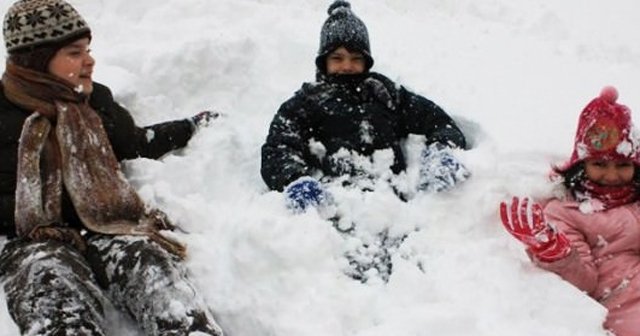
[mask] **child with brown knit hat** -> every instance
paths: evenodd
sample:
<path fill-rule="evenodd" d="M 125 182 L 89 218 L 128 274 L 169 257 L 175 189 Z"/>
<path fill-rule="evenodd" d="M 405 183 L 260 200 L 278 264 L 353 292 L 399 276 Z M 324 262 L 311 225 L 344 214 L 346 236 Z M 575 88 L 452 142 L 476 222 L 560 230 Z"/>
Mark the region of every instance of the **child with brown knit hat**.
<path fill-rule="evenodd" d="M 157 158 L 172 150 L 185 146 L 198 126 L 216 114 L 205 111 L 189 119 L 168 122 L 144 128 L 136 126 L 130 113 L 114 100 L 109 88 L 92 80 L 95 59 L 90 54 L 91 30 L 80 14 L 64 0 L 21 0 L 14 3 L 5 15 L 3 31 L 8 58 L 0 89 L 0 233 L 11 238 L 0 254 L 0 273 L 10 312 L 22 333 L 45 335 L 106 335 L 105 311 L 112 303 L 132 315 L 146 335 L 191 334 L 223 335 L 203 300 L 196 295 L 180 260 L 186 255 L 185 246 L 160 232 L 174 227 L 159 209 L 149 208 L 123 176 L 118 160 L 140 157 Z M 181 309 L 166 311 L 170 306 Z"/>

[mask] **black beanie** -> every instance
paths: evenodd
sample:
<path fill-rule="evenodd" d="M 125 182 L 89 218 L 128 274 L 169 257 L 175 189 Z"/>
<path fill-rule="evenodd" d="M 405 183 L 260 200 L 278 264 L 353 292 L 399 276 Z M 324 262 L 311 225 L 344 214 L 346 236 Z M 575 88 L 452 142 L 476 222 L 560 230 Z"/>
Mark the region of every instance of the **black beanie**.
<path fill-rule="evenodd" d="M 340 47 L 345 47 L 347 50 L 361 52 L 364 56 L 367 70 L 371 68 L 374 62 L 371 56 L 368 32 L 364 22 L 355 15 L 351 10 L 351 6 L 349 2 L 342 0 L 336 0 L 328 9 L 329 16 L 322 26 L 318 55 L 315 60 L 317 68 L 322 73 L 326 73 L 326 58 L 328 54 Z"/>

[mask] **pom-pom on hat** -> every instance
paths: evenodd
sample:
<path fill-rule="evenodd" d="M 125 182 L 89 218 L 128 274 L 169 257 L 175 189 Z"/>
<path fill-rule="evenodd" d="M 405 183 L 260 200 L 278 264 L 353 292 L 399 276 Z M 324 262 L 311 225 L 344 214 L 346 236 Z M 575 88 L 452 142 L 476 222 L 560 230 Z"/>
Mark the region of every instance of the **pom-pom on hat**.
<path fill-rule="evenodd" d="M 90 29 L 85 21 L 71 5 L 63 0 L 18 0 L 8 10 L 4 18 L 3 27 L 3 32 L 6 49 L 9 54 L 36 48 L 45 45 L 57 44 L 66 41 L 71 41 L 82 36 L 90 36 Z"/>
<path fill-rule="evenodd" d="M 374 62 L 371 56 L 368 31 L 363 21 L 352 12 L 350 3 L 343 0 L 336 0 L 329 6 L 328 11 L 329 16 L 323 24 L 320 36 L 320 44 L 318 54 L 315 61 L 318 69 L 321 73 L 326 73 L 326 59 L 327 55 L 342 46 L 351 51 L 361 52 L 364 56 L 367 70 L 371 68 Z"/>
<path fill-rule="evenodd" d="M 579 118 L 574 144 L 574 149 L 570 159 L 559 169 L 566 172 L 576 164 L 587 159 L 622 160 L 630 160 L 640 167 L 640 159 L 638 134 L 632 124 L 630 108 L 617 103 L 618 92 L 614 87 L 608 86 L 603 88 L 599 96 L 591 101 L 583 110 Z"/>

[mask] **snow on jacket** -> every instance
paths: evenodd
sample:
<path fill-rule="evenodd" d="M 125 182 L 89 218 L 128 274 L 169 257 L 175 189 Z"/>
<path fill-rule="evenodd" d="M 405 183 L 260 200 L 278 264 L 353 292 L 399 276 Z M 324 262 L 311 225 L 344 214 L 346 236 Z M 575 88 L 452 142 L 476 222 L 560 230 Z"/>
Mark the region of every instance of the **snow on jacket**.
<path fill-rule="evenodd" d="M 397 85 L 385 76 L 373 72 L 356 75 L 319 75 L 318 82 L 303 84 L 301 89 L 280 107 L 271 124 L 268 136 L 262 148 L 262 160 L 261 175 L 270 189 L 281 190 L 292 181 L 302 176 L 310 175 L 318 169 L 326 176 L 355 175 L 361 173 L 359 160 L 370 160 L 375 151 L 390 150 L 389 168 L 396 174 L 407 167 L 399 142 L 411 134 L 425 135 L 427 144 L 439 142 L 447 146 L 464 148 L 466 144 L 464 136 L 453 120 L 439 107 L 431 101 Z"/>
<path fill-rule="evenodd" d="M 570 240 L 573 252 L 567 257 L 552 263 L 535 262 L 542 268 L 556 273 L 607 307 L 609 311 L 604 327 L 614 331 L 617 336 L 636 336 L 640 330 L 640 261 L 640 201 L 599 212 L 587 213 L 580 211 L 578 202 L 553 200 L 546 205 L 544 210 L 547 220 L 557 226 Z"/>
<path fill-rule="evenodd" d="M 115 101 L 109 88 L 98 83 L 94 83 L 94 89 L 90 97 L 89 103 L 100 117 L 114 152 L 118 160 L 131 159 L 142 157 L 156 159 L 172 150 L 186 146 L 193 133 L 191 123 L 187 120 L 172 121 L 158 124 L 143 128 L 137 127 L 130 113 Z M 0 83 L 0 235 L 15 236 L 14 212 L 18 143 L 24 122 L 31 112 L 24 110 L 7 100 Z M 63 195 L 63 218 L 73 225 L 79 221 L 69 199 Z"/>

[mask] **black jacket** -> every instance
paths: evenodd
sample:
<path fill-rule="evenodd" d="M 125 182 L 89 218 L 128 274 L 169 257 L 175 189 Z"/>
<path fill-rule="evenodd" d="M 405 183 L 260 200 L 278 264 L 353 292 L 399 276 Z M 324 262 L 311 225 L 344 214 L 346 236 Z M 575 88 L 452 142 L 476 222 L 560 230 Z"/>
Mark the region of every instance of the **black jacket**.
<path fill-rule="evenodd" d="M 465 137 L 451 118 L 436 104 L 425 98 L 397 85 L 389 79 L 377 73 L 334 76 L 319 75 L 317 83 L 305 83 L 299 91 L 282 105 L 272 121 L 266 141 L 262 148 L 262 158 L 261 175 L 270 189 L 281 190 L 292 181 L 304 175 L 310 175 L 318 169 L 326 176 L 354 175 L 361 173 L 345 155 L 343 150 L 369 158 L 375 150 L 388 149 L 393 150 L 394 160 L 390 168 L 395 174 L 406 168 L 406 162 L 399 143 L 410 134 L 425 135 L 427 144 L 439 142 L 447 146 L 465 148 Z"/>
<path fill-rule="evenodd" d="M 191 123 L 187 120 L 171 121 L 143 128 L 137 127 L 130 113 L 124 108 L 114 101 L 110 88 L 94 82 L 94 88 L 90 98 L 90 104 L 101 118 L 114 152 L 118 160 L 131 159 L 142 157 L 156 159 L 170 151 L 186 146 L 193 133 Z M 15 198 L 18 143 L 23 124 L 30 113 L 11 103 L 4 95 L 4 90 L 0 83 L 0 235 L 15 236 L 14 210 Z M 77 222 L 77 216 L 66 196 L 63 200 L 63 218 L 70 222 Z"/>

